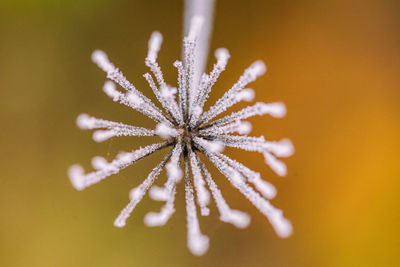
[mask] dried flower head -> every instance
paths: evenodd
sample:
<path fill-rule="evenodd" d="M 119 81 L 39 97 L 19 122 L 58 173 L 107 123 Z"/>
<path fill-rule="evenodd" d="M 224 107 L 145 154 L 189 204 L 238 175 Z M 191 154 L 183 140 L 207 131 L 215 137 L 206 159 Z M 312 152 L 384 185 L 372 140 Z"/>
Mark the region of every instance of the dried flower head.
<path fill-rule="evenodd" d="M 94 157 L 92 161 L 95 172 L 85 173 L 81 166 L 75 165 L 69 169 L 69 176 L 73 186 L 78 190 L 82 190 L 129 166 L 150 154 L 165 148 L 171 148 L 166 156 L 151 172 L 142 184 L 130 191 L 130 201 L 115 220 L 114 226 L 123 227 L 134 208 L 148 191 L 152 199 L 166 202 L 160 212 L 150 212 L 143 219 L 148 226 L 160 226 L 165 224 L 174 212 L 174 203 L 177 183 L 184 177 L 187 219 L 187 246 L 194 255 L 201 255 L 208 250 L 209 238 L 201 233 L 197 216 L 196 203 L 200 209 L 200 215 L 205 216 L 209 215 L 208 205 L 212 196 L 219 212 L 221 221 L 228 222 L 239 228 L 243 228 L 249 225 L 250 217 L 245 213 L 229 207 L 206 167 L 199 157 L 200 153 L 204 154 L 229 181 L 236 188 L 269 220 L 279 237 L 288 237 L 292 232 L 292 227 L 289 221 L 283 217 L 282 211 L 276 208 L 268 201 L 277 194 L 274 186 L 261 178 L 260 174 L 248 168 L 242 164 L 221 153 L 225 146 L 263 153 L 266 162 L 280 177 L 286 174 L 286 165 L 276 157 L 289 157 L 295 149 L 287 138 L 277 142 L 264 140 L 264 137 L 247 137 L 251 130 L 251 124 L 243 120 L 256 115 L 269 115 L 279 119 L 287 113 L 283 103 L 258 103 L 216 120 L 212 120 L 239 101 L 251 101 L 254 97 L 254 91 L 245 87 L 267 71 L 264 62 L 256 61 L 247 68 L 237 82 L 207 111 L 203 113 L 203 108 L 213 85 L 224 70 L 230 56 L 226 48 L 217 49 L 215 53 L 216 61 L 211 72 L 203 74 L 198 84 L 193 80 L 196 41 L 203 19 L 195 15 L 192 20 L 189 33 L 183 40 L 184 53 L 182 61 L 176 61 L 174 65 L 178 71 L 178 89 L 171 86 L 164 81 L 163 74 L 157 62 L 157 57 L 162 41 L 162 36 L 158 31 L 152 34 L 148 44 L 148 53 L 145 61 L 155 78 L 148 72 L 144 76 L 164 110 L 162 111 L 128 81 L 119 69 L 112 64 L 104 52 L 97 50 L 93 52 L 92 59 L 107 75 L 108 81 L 104 84 L 103 91 L 115 101 L 124 104 L 154 120 L 157 124 L 154 130 L 95 118 L 85 114 L 78 115 L 77 124 L 82 129 L 95 129 L 93 139 L 98 143 L 116 136 L 160 136 L 164 141 L 129 152 L 120 153 L 111 163 L 100 157 Z M 168 178 L 163 187 L 152 185 L 164 167 L 167 172 Z M 125 92 L 118 91 L 115 84 L 121 85 Z"/>

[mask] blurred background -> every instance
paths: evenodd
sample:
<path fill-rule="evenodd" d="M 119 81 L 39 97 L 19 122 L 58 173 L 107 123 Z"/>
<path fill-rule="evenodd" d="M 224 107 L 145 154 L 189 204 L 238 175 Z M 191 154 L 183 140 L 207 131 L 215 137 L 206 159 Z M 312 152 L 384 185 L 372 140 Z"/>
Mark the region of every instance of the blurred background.
<path fill-rule="evenodd" d="M 235 158 L 261 172 L 264 178 L 276 185 L 279 193 L 272 203 L 283 210 L 294 226 L 294 236 L 284 240 L 277 237 L 268 221 L 213 168 L 214 177 L 231 207 L 249 212 L 253 220 L 249 228 L 240 230 L 219 221 L 215 205 L 211 204 L 211 216 L 200 219 L 201 229 L 210 239 L 210 250 L 202 257 L 193 257 L 186 247 L 186 232 L 183 184 L 178 187 L 176 213 L 165 227 L 149 228 L 143 225 L 143 217 L 149 211 L 158 211 L 162 204 L 145 197 L 122 230 L 113 227 L 113 220 L 127 203 L 129 190 L 143 180 L 165 152 L 157 154 L 82 192 L 73 189 L 67 176 L 68 166 L 79 162 L 89 172 L 91 158 L 99 154 L 111 160 L 119 151 L 128 151 L 153 142 L 156 138 L 119 138 L 99 144 L 92 141 L 90 131 L 80 131 L 75 124 L 76 115 L 84 112 L 101 118 L 154 128 L 154 123 L 140 114 L 111 101 L 101 90 L 106 75 L 89 60 L 93 49 L 104 49 L 110 58 L 145 95 L 152 97 L 152 93 L 142 76 L 147 70 L 144 63 L 149 35 L 156 29 L 163 33 L 164 39 L 159 61 L 169 84 L 176 84 L 176 70 L 171 64 L 180 57 L 182 30 L 182 0 L 87 1 L 1 0 L 0 5 L 0 167 L 0 266 L 400 266 L 400 207 L 399 203 L 400 95 L 400 2 L 387 0 L 265 1 L 218 0 L 211 49 L 227 47 L 232 56 L 227 69 L 214 87 L 209 104 L 215 102 L 238 78 L 244 69 L 256 59 L 263 59 L 268 67 L 268 73 L 249 86 L 256 91 L 256 101 L 284 101 L 288 109 L 287 117 L 279 120 L 265 116 L 251 119 L 254 136 L 263 135 L 268 139 L 291 138 L 296 148 L 295 155 L 285 160 L 290 174 L 280 179 L 264 164 L 262 154 L 227 150 Z M 209 69 L 214 60 L 212 53 L 209 58 Z M 164 173 L 157 184 L 165 181 Z M 243 103 L 234 109 L 244 108 Z"/>

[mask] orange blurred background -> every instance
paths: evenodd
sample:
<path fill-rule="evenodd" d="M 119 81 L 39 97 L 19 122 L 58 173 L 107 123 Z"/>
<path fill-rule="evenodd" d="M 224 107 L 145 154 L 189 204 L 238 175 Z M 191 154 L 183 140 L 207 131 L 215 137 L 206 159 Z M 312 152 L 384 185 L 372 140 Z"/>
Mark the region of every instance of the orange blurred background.
<path fill-rule="evenodd" d="M 109 159 L 122 150 L 127 151 L 152 142 L 152 138 L 125 137 L 98 144 L 92 141 L 89 132 L 80 131 L 75 125 L 76 116 L 83 112 L 99 117 L 140 126 L 153 127 L 152 121 L 125 107 L 112 102 L 101 90 L 106 77 L 90 60 L 90 53 L 97 48 L 105 50 L 111 59 L 144 94 L 153 97 L 142 75 L 147 71 L 144 63 L 148 38 L 153 30 L 160 30 L 164 36 L 164 43 L 160 53 L 160 63 L 170 84 L 176 82 L 176 70 L 171 64 L 180 57 L 182 29 L 182 1 L 96 1 L 2 0 L 0 4 L 0 142 L 1 146 L 0 205 L 0 266 L 400 266 L 400 209 L 399 205 L 400 97 L 400 3 L 396 1 L 360 1 L 356 0 L 298 1 L 217 1 L 215 25 L 211 48 L 227 47 L 232 56 L 227 69 L 215 86 L 209 104 L 213 102 L 226 91 L 253 60 L 262 59 L 268 64 L 268 73 L 249 86 L 256 91 L 256 101 L 284 101 L 288 109 L 287 117 L 280 120 L 265 117 L 252 119 L 253 135 L 263 135 L 268 139 L 291 138 L 296 148 L 296 154 L 287 160 L 289 175 L 284 178 L 277 177 L 264 163 L 260 154 L 228 150 L 236 158 L 262 173 L 264 177 L 277 186 L 279 195 L 272 201 L 294 224 L 294 236 L 285 240 L 278 238 L 265 218 L 219 174 L 212 168 L 214 176 L 231 206 L 251 213 L 252 223 L 248 229 L 240 230 L 219 221 L 215 205 L 211 205 L 211 216 L 200 219 L 201 229 L 210 239 L 210 250 L 202 257 L 193 257 L 186 247 L 184 197 L 182 183 L 178 189 L 176 213 L 165 227 L 149 228 L 143 225 L 143 216 L 149 211 L 157 211 L 161 204 L 145 198 L 123 229 L 113 228 L 113 220 L 128 201 L 128 191 L 141 182 L 164 153 L 157 154 L 82 192 L 74 191 L 67 177 L 67 169 L 71 164 L 80 163 L 89 171 L 91 156 L 102 155 Z M 214 62 L 210 55 L 209 66 Z"/>

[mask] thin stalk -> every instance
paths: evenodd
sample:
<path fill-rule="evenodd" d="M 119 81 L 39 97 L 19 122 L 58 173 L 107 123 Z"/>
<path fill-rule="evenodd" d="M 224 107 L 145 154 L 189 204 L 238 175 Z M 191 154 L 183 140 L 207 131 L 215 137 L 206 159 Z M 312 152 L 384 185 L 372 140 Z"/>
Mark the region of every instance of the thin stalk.
<path fill-rule="evenodd" d="M 198 15 L 202 16 L 204 20 L 203 24 L 196 43 L 194 65 L 195 67 L 193 80 L 193 84 L 197 86 L 199 83 L 200 78 L 206 67 L 208 54 L 213 22 L 215 2 L 215 0 L 185 0 L 184 13 L 184 37 L 188 34 L 190 26 L 190 22 L 192 17 Z"/>

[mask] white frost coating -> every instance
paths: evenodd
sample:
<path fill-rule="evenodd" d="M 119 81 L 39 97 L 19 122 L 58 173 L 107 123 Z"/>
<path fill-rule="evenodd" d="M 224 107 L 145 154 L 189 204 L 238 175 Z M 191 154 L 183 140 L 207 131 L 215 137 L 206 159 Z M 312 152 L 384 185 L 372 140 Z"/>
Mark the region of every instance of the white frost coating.
<path fill-rule="evenodd" d="M 96 50 L 92 53 L 91 57 L 92 61 L 100 68 L 105 72 L 111 72 L 115 70 L 115 66 L 110 62 L 106 53 L 100 50 Z"/>
<path fill-rule="evenodd" d="M 266 70 L 265 64 L 261 61 L 256 61 L 245 70 L 243 74 L 230 90 L 227 91 L 209 110 L 203 114 L 198 124 L 200 125 L 207 122 L 213 118 L 220 114 L 235 104 L 238 103 L 239 99 L 237 99 L 237 94 L 244 89 L 247 84 L 256 80 L 259 76 L 264 74 Z"/>
<path fill-rule="evenodd" d="M 150 212 L 145 216 L 144 221 L 147 226 L 161 226 L 166 224 L 166 223 L 175 211 L 174 204 L 176 190 L 175 189 L 176 181 L 166 182 L 165 188 L 160 188 L 161 190 L 157 192 L 157 196 L 159 201 L 166 201 L 166 204 L 162 208 L 160 212 Z M 153 190 L 154 186 L 150 190 L 150 194 Z M 154 195 L 152 198 L 154 199 Z"/>
<path fill-rule="evenodd" d="M 269 152 L 272 148 L 276 153 L 277 152 L 276 156 L 288 156 L 293 152 L 293 148 L 290 147 L 290 142 L 285 138 L 282 143 L 276 142 L 277 143 L 269 142 L 265 141 L 264 137 L 256 137 L 238 136 L 224 135 L 220 135 L 215 137 L 215 139 L 223 143 L 225 146 L 239 148 L 248 151 L 255 151 L 263 153 L 265 160 L 266 164 L 270 166 L 272 170 L 280 176 L 286 176 L 287 172 L 285 163 L 279 160 Z"/>
<path fill-rule="evenodd" d="M 114 226 L 121 228 L 121 227 L 125 226 L 127 218 L 128 218 L 133 210 L 136 206 L 141 200 L 149 188 L 154 182 L 160 173 L 165 164 L 171 156 L 170 152 L 164 159 L 161 163 L 156 166 L 144 181 L 142 184 L 137 187 L 132 189 L 129 194 L 130 200 L 128 204 L 121 212 L 114 222 Z"/>
<path fill-rule="evenodd" d="M 174 96 L 175 96 L 177 92 L 177 88 L 175 87 L 167 87 L 169 86 L 161 88 L 160 92 L 162 97 L 167 99 L 170 98 L 174 98 Z"/>
<path fill-rule="evenodd" d="M 282 103 L 270 103 L 272 104 L 267 104 L 261 105 L 261 109 L 260 112 L 264 114 L 268 114 L 276 118 L 281 118 L 285 116 L 286 114 L 286 108 L 284 104 Z"/>
<path fill-rule="evenodd" d="M 271 167 L 272 170 L 277 174 L 282 177 L 287 175 L 287 168 L 284 162 L 283 162 L 279 160 L 270 153 L 269 152 L 265 152 L 263 153 L 265 160 L 266 164 Z"/>
<path fill-rule="evenodd" d="M 182 172 L 179 167 L 179 162 L 182 151 L 182 144 L 176 144 L 172 152 L 171 160 L 166 166 L 167 171 L 168 175 L 168 179 L 163 188 L 157 186 L 153 186 L 150 190 L 150 196 L 155 200 L 162 201 L 166 201 L 160 212 L 150 212 L 145 216 L 144 221 L 147 226 L 161 226 L 165 224 L 169 219 L 175 211 L 174 205 L 176 190 L 176 184 L 180 181 L 182 176 Z"/>
<path fill-rule="evenodd" d="M 161 123 L 156 126 L 155 133 L 161 137 L 167 139 L 165 138 L 169 138 L 177 136 L 179 133 L 177 130 L 171 127 L 170 127 L 165 123 Z"/>
<path fill-rule="evenodd" d="M 253 179 L 249 179 L 250 182 L 253 183 L 256 188 L 264 197 L 268 199 L 272 199 L 276 196 L 277 192 L 275 187 L 270 183 L 266 181 L 261 179 L 261 177 L 256 177 Z"/>
<path fill-rule="evenodd" d="M 91 129 L 93 124 L 91 121 L 91 117 L 87 114 L 83 113 L 84 114 L 81 114 L 77 117 L 76 122 L 77 126 L 81 129 Z"/>
<path fill-rule="evenodd" d="M 254 151 L 261 152 L 261 153 L 265 151 L 264 144 L 265 146 L 265 140 L 263 136 L 259 137 L 240 136 L 226 135 L 220 135 L 215 137 L 215 139 L 221 142 L 226 146 L 238 148 L 248 151 Z"/>
<path fill-rule="evenodd" d="M 215 56 L 217 60 L 217 64 L 220 66 L 221 66 L 225 67 L 227 63 L 230 56 L 228 49 L 224 48 L 220 48 L 215 51 Z"/>
<path fill-rule="evenodd" d="M 223 154 L 217 154 L 217 155 L 235 170 L 245 177 L 246 177 L 248 182 L 253 184 L 256 188 L 265 198 L 269 199 L 273 199 L 276 195 L 277 192 L 275 187 L 270 183 L 266 181 L 261 179 L 261 177 L 260 173 L 254 171 L 245 166 L 241 163 L 235 160 L 234 160 Z"/>
<path fill-rule="evenodd" d="M 294 147 L 292 143 L 289 139 L 284 138 L 279 141 L 267 141 L 265 145 L 265 149 L 272 153 L 278 157 L 288 157 L 294 154 Z"/>
<path fill-rule="evenodd" d="M 173 204 L 173 202 L 169 201 L 163 206 L 163 207 L 160 212 L 151 212 L 147 213 L 144 219 L 145 224 L 150 227 L 158 226 L 162 226 L 166 224 L 169 219 L 175 211 Z"/>
<path fill-rule="evenodd" d="M 237 132 L 240 134 L 246 135 L 250 133 L 252 129 L 252 126 L 250 122 L 243 121 L 245 122 L 241 122 L 238 126 Z"/>
<path fill-rule="evenodd" d="M 157 59 L 158 53 L 160 49 L 163 39 L 163 38 L 160 32 L 156 31 L 154 31 L 151 36 L 148 43 L 148 53 L 147 57 L 150 61 L 154 61 Z"/>
<path fill-rule="evenodd" d="M 79 128 L 84 129 L 108 129 L 106 130 L 98 130 L 93 133 L 93 139 L 97 142 L 102 142 L 112 137 L 117 136 L 153 136 L 155 135 L 154 131 L 149 129 L 128 125 L 121 123 L 109 121 L 92 117 L 86 114 L 80 114 L 77 118 L 77 124 Z"/>
<path fill-rule="evenodd" d="M 190 163 L 192 170 L 194 186 L 197 194 L 197 201 L 200 208 L 201 214 L 203 216 L 208 216 L 209 214 L 209 210 L 207 207 L 208 203 L 209 205 L 210 195 L 208 191 L 205 186 L 205 184 L 199 165 L 198 159 L 194 152 L 190 151 L 189 153 Z"/>
<path fill-rule="evenodd" d="M 103 90 L 107 96 L 108 96 L 115 102 L 119 102 L 134 109 L 138 111 L 157 122 L 168 121 L 159 109 L 155 107 L 154 108 L 146 102 L 144 98 L 136 91 L 131 90 L 124 94 L 116 90 L 115 84 L 109 81 L 106 81 L 103 87 Z"/>
<path fill-rule="evenodd" d="M 128 92 L 126 95 L 126 97 L 129 103 L 130 103 L 136 107 L 139 107 L 143 105 L 144 103 L 143 101 L 139 96 L 132 92 Z"/>
<path fill-rule="evenodd" d="M 159 88 L 155 84 L 150 74 L 146 73 L 144 76 L 147 81 L 152 89 L 155 95 L 165 110 L 173 119 L 181 124 L 183 123 L 182 113 L 179 109 L 177 104 L 174 98 L 174 90 L 167 85 L 164 80 L 163 74 L 160 67 L 156 61 L 161 45 L 162 41 L 162 35 L 158 32 L 154 32 L 150 38 L 149 43 L 149 47 L 148 56 L 145 61 L 146 64 L 150 69 L 156 78 Z"/>
<path fill-rule="evenodd" d="M 252 127 L 251 123 L 244 121 L 237 120 L 237 121 L 231 123 L 223 126 L 219 126 L 209 128 L 204 130 L 201 130 L 200 133 L 204 135 L 214 135 L 216 134 L 223 135 L 236 132 L 240 134 L 246 135 L 250 133 L 252 129 Z"/>
<path fill-rule="evenodd" d="M 214 199 L 220 214 L 220 220 L 224 222 L 230 223 L 239 228 L 244 228 L 248 226 L 250 222 L 250 218 L 248 214 L 245 213 L 238 210 L 232 210 L 226 202 L 217 186 L 213 180 L 210 174 L 201 161 L 200 166 L 205 177 Z"/>
<path fill-rule="evenodd" d="M 109 164 L 106 159 L 100 156 L 95 156 L 94 158 L 93 156 L 91 163 L 94 169 L 99 170 L 107 167 L 108 163 Z"/>
<path fill-rule="evenodd" d="M 176 183 L 180 181 L 182 178 L 183 174 L 181 169 L 179 165 L 180 163 L 180 159 L 182 151 L 182 146 L 179 142 L 175 147 L 171 157 L 171 161 L 166 165 L 167 175 L 168 173 L 168 179 Z"/>
<path fill-rule="evenodd" d="M 239 102 L 245 100 L 243 101 L 249 102 L 253 100 L 255 96 L 255 91 L 249 88 L 245 88 L 247 89 L 244 89 L 238 93 L 237 93 L 236 97 L 236 101 Z"/>
<path fill-rule="evenodd" d="M 250 76 L 252 80 L 254 80 L 258 77 L 265 74 L 265 73 L 267 69 L 263 61 L 259 60 L 251 64 L 249 68 L 246 70 L 246 74 Z"/>
<path fill-rule="evenodd" d="M 113 128 L 115 129 L 107 130 L 98 130 L 93 133 L 93 140 L 97 142 L 102 142 L 107 140 L 113 137 L 120 136 L 152 136 L 156 134 L 152 131 L 151 132 L 141 131 L 140 129 L 120 128 Z"/>
<path fill-rule="evenodd" d="M 292 234 L 292 228 L 291 224 L 287 219 L 283 217 L 282 211 L 278 209 L 271 205 L 269 201 L 263 198 L 249 186 L 243 182 L 245 180 L 238 178 L 241 176 L 238 172 L 234 171 L 231 167 L 214 155 L 209 153 L 205 152 L 207 157 L 212 161 L 223 175 L 226 176 L 233 186 L 239 190 L 256 208 L 268 218 L 271 224 L 274 228 L 279 237 L 286 238 Z"/>
<path fill-rule="evenodd" d="M 76 190 L 82 190 L 85 188 L 84 177 L 84 169 L 79 165 L 73 165 L 69 168 L 68 173 L 68 175 L 70 178 L 71 183 Z"/>
<path fill-rule="evenodd" d="M 156 201 L 167 201 L 168 197 L 168 193 L 166 192 L 165 188 L 157 186 L 158 185 L 154 185 L 150 188 L 149 193 L 150 198 Z"/>
<path fill-rule="evenodd" d="M 97 170 L 97 171 L 86 174 L 85 175 L 82 167 L 78 165 L 74 165 L 70 168 L 69 172 L 69 176 L 72 184 L 77 190 L 81 190 L 94 184 L 113 174 L 117 173 L 128 166 L 142 158 L 152 153 L 166 145 L 166 143 L 156 143 L 139 149 L 132 152 L 123 152 L 117 155 L 117 157 L 103 168 Z"/>
<path fill-rule="evenodd" d="M 114 100 L 112 101 L 118 101 L 118 99 L 120 95 L 121 94 L 117 91 L 115 83 L 111 81 L 106 81 L 103 86 L 103 92 L 108 96 Z"/>
<path fill-rule="evenodd" d="M 182 152 L 182 144 L 177 144 L 173 149 L 171 158 L 170 163 L 166 164 L 166 168 L 168 176 L 168 179 L 163 188 L 155 185 L 150 189 L 149 193 L 150 197 L 154 200 L 161 201 L 168 201 L 176 184 L 181 180 L 182 176 L 182 171 L 179 166 L 180 157 Z"/>
<path fill-rule="evenodd" d="M 208 151 L 214 153 L 222 152 L 224 150 L 224 146 L 222 142 L 216 141 L 209 141 L 199 137 L 194 137 L 193 139 L 195 143 L 199 145 Z"/>
<path fill-rule="evenodd" d="M 209 244 L 209 238 L 201 233 L 197 216 L 192 187 L 190 183 L 186 183 L 185 188 L 185 192 L 187 219 L 187 244 L 190 251 L 195 255 L 199 256 L 204 254 L 208 250 Z"/>
<path fill-rule="evenodd" d="M 95 131 L 92 136 L 94 141 L 98 142 L 102 142 L 111 138 L 117 135 L 116 134 L 114 131 L 108 130 L 97 130 L 99 131 Z"/>
<path fill-rule="evenodd" d="M 157 107 L 153 104 L 151 100 L 146 97 L 140 92 L 136 89 L 134 85 L 128 81 L 124 75 L 109 61 L 107 55 L 103 51 L 99 50 L 95 50 L 92 55 L 92 59 L 103 71 L 107 73 L 107 78 L 108 78 L 117 83 L 129 93 L 140 99 L 140 107 L 136 107 L 129 104 L 125 96 L 115 90 L 112 90 L 113 95 L 108 95 L 115 101 L 119 101 L 123 104 L 130 106 L 135 109 L 147 116 L 159 122 L 163 121 L 167 119 Z M 106 89 L 103 90 L 107 93 Z M 111 87 L 108 89 L 112 89 Z"/>
<path fill-rule="evenodd" d="M 173 64 L 173 66 L 177 68 L 178 72 L 178 87 L 179 99 L 180 109 L 183 115 L 186 108 L 186 101 L 187 97 L 186 84 L 186 77 L 185 79 L 186 74 L 184 68 L 183 69 L 183 64 L 182 62 L 177 60 Z"/>
<path fill-rule="evenodd" d="M 192 111 L 190 121 L 189 123 L 190 127 L 194 127 L 195 126 L 197 121 L 199 117 L 203 111 L 203 109 L 198 105 L 196 104 L 198 103 L 194 103 L 194 108 L 193 106 Z"/>
<path fill-rule="evenodd" d="M 217 61 L 214 65 L 213 69 L 209 75 L 204 73 L 201 79 L 198 92 L 197 99 L 195 102 L 196 105 L 203 110 L 203 107 L 207 99 L 212 87 L 215 83 L 221 73 L 225 70 L 228 60 L 230 57 L 228 50 L 224 48 L 221 48 L 216 50 L 215 54 Z M 202 114 L 198 113 L 199 114 L 192 114 L 191 122 L 191 126 L 196 125 L 199 119 Z"/>
<path fill-rule="evenodd" d="M 247 107 L 237 112 L 232 113 L 232 114 L 215 121 L 203 128 L 211 127 L 217 125 L 226 124 L 236 120 L 241 120 L 258 115 L 260 116 L 268 114 L 276 118 L 282 118 L 286 113 L 286 109 L 283 103 L 272 103 L 268 104 L 260 102 L 257 102 L 255 105 Z"/>

